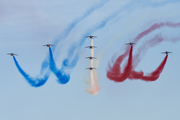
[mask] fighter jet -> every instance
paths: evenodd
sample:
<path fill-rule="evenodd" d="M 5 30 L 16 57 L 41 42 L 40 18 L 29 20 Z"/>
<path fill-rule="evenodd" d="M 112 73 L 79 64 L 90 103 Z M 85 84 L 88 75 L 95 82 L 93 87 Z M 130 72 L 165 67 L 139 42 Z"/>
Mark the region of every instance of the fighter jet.
<path fill-rule="evenodd" d="M 13 53 L 7 53 L 7 55 L 11 55 L 12 56 L 16 55 L 17 57 L 17 54 Z"/>
<path fill-rule="evenodd" d="M 90 67 L 85 69 L 89 69 L 92 70 L 97 68 Z"/>
<path fill-rule="evenodd" d="M 166 52 L 162 52 L 161 54 L 168 54 L 173 52 L 164 51 Z"/>
<path fill-rule="evenodd" d="M 98 48 L 94 46 L 88 46 L 84 48 L 90 48 L 90 49 L 94 48 Z"/>
<path fill-rule="evenodd" d="M 91 36 L 86 36 L 86 38 L 88 38 L 92 39 L 93 38 L 98 38 L 95 36 L 89 35 Z"/>
<path fill-rule="evenodd" d="M 45 46 L 50 47 L 51 46 L 55 46 L 51 44 L 44 44 L 46 45 L 42 45 Z"/>
<path fill-rule="evenodd" d="M 131 45 L 131 46 L 137 44 L 135 43 L 129 42 L 131 43 L 126 43 L 127 46 L 128 44 Z"/>
<path fill-rule="evenodd" d="M 91 59 L 97 59 L 94 57 L 85 57 Z"/>

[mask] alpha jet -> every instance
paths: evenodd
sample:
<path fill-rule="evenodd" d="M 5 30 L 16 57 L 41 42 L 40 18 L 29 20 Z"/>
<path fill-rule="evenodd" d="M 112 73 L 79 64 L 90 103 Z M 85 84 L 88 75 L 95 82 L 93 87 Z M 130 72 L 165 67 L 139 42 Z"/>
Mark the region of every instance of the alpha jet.
<path fill-rule="evenodd" d="M 126 45 L 131 45 L 132 46 L 136 44 L 137 43 L 135 43 L 129 42 L 131 43 L 126 43 Z"/>
<path fill-rule="evenodd" d="M 98 58 L 92 57 L 87 57 L 85 58 L 92 59 L 96 59 Z"/>
<path fill-rule="evenodd" d="M 50 47 L 51 46 L 55 46 L 51 44 L 44 44 L 46 45 L 42 45 L 45 46 Z"/>
<path fill-rule="evenodd" d="M 96 38 L 98 37 L 94 36 L 90 35 L 91 36 L 86 36 L 86 38 L 90 38 L 91 39 Z"/>
<path fill-rule="evenodd" d="M 84 48 L 94 49 L 92 48 L 98 48 L 95 46 L 88 46 Z"/>
<path fill-rule="evenodd" d="M 13 53 L 7 53 L 7 55 L 8 55 L 15 56 L 13 55 L 19 56 L 17 54 Z"/>
<path fill-rule="evenodd" d="M 90 67 L 85 69 L 89 69 L 92 70 L 97 68 Z"/>
<path fill-rule="evenodd" d="M 162 52 L 161 54 L 168 54 L 173 52 L 164 51 L 166 52 Z"/>

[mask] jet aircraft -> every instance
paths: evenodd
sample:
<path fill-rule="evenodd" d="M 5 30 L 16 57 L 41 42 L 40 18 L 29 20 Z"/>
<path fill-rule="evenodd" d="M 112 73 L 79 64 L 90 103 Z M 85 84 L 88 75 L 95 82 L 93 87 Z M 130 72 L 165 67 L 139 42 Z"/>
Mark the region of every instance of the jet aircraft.
<path fill-rule="evenodd" d="M 12 56 L 16 55 L 17 57 L 17 54 L 13 53 L 7 53 L 7 55 L 11 55 Z"/>
<path fill-rule="evenodd" d="M 88 38 L 92 39 L 93 38 L 98 38 L 95 36 L 89 35 L 91 36 L 86 36 L 86 38 Z"/>
<path fill-rule="evenodd" d="M 98 48 L 94 46 L 88 46 L 84 48 L 90 48 L 90 49 L 94 48 Z"/>
<path fill-rule="evenodd" d="M 85 69 L 89 69 L 92 70 L 97 68 L 90 67 Z"/>
<path fill-rule="evenodd" d="M 45 46 L 50 47 L 51 46 L 55 46 L 51 44 L 44 44 L 46 45 L 42 45 Z"/>
<path fill-rule="evenodd" d="M 131 46 L 137 44 L 135 43 L 129 42 L 131 43 L 126 43 L 127 46 L 128 44 L 131 45 Z"/>
<path fill-rule="evenodd" d="M 91 59 L 97 59 L 94 57 L 85 57 Z"/>
<path fill-rule="evenodd" d="M 168 54 L 173 52 L 164 51 L 166 52 L 162 52 L 161 54 Z"/>

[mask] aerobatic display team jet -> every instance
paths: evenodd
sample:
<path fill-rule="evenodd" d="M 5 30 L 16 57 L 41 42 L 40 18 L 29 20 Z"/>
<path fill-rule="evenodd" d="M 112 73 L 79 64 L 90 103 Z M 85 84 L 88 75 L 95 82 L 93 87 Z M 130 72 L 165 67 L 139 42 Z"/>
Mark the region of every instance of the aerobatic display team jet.
<path fill-rule="evenodd" d="M 166 52 L 162 52 L 161 54 L 168 54 L 173 52 L 164 51 Z"/>
<path fill-rule="evenodd" d="M 88 46 L 84 48 L 90 48 L 90 49 L 94 48 L 98 48 L 95 46 Z"/>
<path fill-rule="evenodd" d="M 51 46 L 55 46 L 51 44 L 44 44 L 46 45 L 42 45 L 45 46 L 50 47 Z"/>
<path fill-rule="evenodd" d="M 126 43 L 126 45 L 132 45 L 130 46 L 137 44 L 135 43 L 129 42 L 131 43 Z"/>
<path fill-rule="evenodd" d="M 97 68 L 90 67 L 85 69 L 89 69 L 92 70 Z"/>
<path fill-rule="evenodd" d="M 7 53 L 7 55 L 11 55 L 12 56 L 16 55 L 17 57 L 17 54 L 13 53 Z"/>
<path fill-rule="evenodd" d="M 91 36 L 86 36 L 86 38 L 88 38 L 92 39 L 93 38 L 98 38 L 95 36 L 89 35 Z"/>
<path fill-rule="evenodd" d="M 85 57 L 91 59 L 97 59 L 94 57 Z"/>

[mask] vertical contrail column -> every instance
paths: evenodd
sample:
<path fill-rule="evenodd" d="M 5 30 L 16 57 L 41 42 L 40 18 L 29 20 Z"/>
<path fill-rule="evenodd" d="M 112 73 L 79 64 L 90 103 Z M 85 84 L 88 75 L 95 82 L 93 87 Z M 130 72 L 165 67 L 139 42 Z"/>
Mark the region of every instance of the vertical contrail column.
<path fill-rule="evenodd" d="M 91 70 L 90 71 L 90 80 L 91 84 L 94 84 L 94 73 L 93 75 L 94 71 L 93 69 Z M 94 58 L 93 58 L 91 59 L 90 60 L 90 67 L 94 68 Z M 92 48 L 91 51 L 91 57 L 94 57 L 94 48 Z M 93 39 L 91 39 L 91 46 L 93 46 Z"/>
<path fill-rule="evenodd" d="M 90 68 L 93 68 L 91 69 L 90 70 L 90 89 L 87 89 L 86 91 L 91 94 L 93 95 L 97 95 L 99 92 L 101 88 L 98 84 L 98 80 L 96 79 L 98 79 L 98 75 L 96 71 L 94 69 L 94 52 L 93 39 L 91 39 L 91 48 L 92 46 L 91 51 L 91 56 L 89 56 L 93 58 L 90 59 Z"/>

